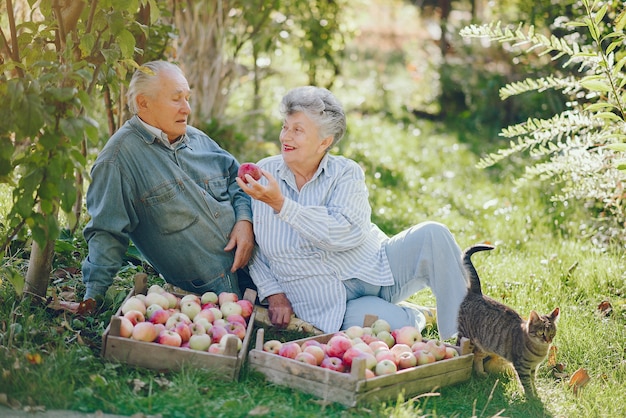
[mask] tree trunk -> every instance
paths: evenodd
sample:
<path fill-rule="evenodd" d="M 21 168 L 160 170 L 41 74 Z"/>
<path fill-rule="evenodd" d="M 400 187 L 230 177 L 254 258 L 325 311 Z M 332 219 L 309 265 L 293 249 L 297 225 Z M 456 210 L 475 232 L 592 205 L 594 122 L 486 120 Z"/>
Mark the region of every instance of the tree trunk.
<path fill-rule="evenodd" d="M 43 249 L 40 245 L 33 241 L 29 263 L 29 266 L 27 271 L 24 292 L 25 295 L 35 297 L 41 301 L 45 302 L 54 253 L 55 239 L 49 239 Z"/>

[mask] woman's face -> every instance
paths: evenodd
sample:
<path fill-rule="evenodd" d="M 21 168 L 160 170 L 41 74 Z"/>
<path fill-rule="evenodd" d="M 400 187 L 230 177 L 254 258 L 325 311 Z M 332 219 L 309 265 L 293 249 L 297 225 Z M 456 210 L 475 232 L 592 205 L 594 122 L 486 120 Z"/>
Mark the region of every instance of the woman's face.
<path fill-rule="evenodd" d="M 143 95 L 139 95 L 138 100 L 139 111 L 138 116 L 145 122 L 163 131 L 171 141 L 180 136 L 186 133 L 187 119 L 191 110 L 189 104 L 190 89 L 186 79 L 183 75 L 175 71 L 164 70 L 159 75 L 158 90 L 154 92 L 154 96 Z"/>
<path fill-rule="evenodd" d="M 302 111 L 286 116 L 279 137 L 281 144 L 281 151 L 283 158 L 288 165 L 296 167 L 304 167 L 317 166 L 325 154 L 327 149 L 332 141 L 332 136 L 322 139 L 319 138 L 319 130 L 316 124 L 307 116 Z"/>

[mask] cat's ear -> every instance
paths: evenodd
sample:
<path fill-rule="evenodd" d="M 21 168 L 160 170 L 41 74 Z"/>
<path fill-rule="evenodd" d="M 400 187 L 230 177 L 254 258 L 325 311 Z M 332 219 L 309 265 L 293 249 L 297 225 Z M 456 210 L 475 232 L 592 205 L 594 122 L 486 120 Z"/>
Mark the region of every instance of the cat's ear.
<path fill-rule="evenodd" d="M 552 312 L 550 315 L 550 317 L 552 321 L 556 321 L 558 319 L 560 312 L 560 311 L 559 307 L 556 307 Z"/>
<path fill-rule="evenodd" d="M 539 320 L 539 316 L 537 312 L 535 310 L 531 310 L 529 317 L 529 322 L 535 322 Z"/>

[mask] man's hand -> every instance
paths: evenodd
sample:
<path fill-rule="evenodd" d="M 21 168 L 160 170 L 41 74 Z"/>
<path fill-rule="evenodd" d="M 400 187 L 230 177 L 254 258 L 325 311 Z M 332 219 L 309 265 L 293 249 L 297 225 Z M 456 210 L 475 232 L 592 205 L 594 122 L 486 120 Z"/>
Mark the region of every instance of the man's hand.
<path fill-rule="evenodd" d="M 289 301 L 284 293 L 280 293 L 269 296 L 267 299 L 269 303 L 269 309 L 268 309 L 270 321 L 276 326 L 281 328 L 286 327 L 289 323 L 293 314 L 293 310 L 291 305 Z"/>
<path fill-rule="evenodd" d="M 236 222 L 231 232 L 229 241 L 224 249 L 226 252 L 235 250 L 235 255 L 233 264 L 231 268 L 231 272 L 234 272 L 247 265 L 252 255 L 254 247 L 254 237 L 252 223 L 246 220 L 243 220 Z"/>

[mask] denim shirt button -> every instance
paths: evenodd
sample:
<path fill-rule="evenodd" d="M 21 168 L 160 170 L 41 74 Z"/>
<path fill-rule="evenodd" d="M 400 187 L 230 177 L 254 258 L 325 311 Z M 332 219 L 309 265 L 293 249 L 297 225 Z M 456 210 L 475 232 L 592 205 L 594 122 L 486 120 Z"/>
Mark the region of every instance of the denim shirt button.
<path fill-rule="evenodd" d="M 215 218 L 219 218 L 219 212 L 215 212 L 214 215 Z"/>

